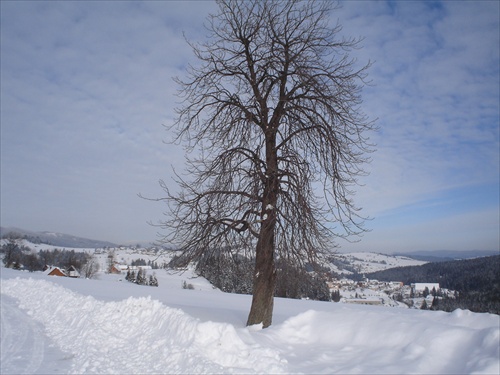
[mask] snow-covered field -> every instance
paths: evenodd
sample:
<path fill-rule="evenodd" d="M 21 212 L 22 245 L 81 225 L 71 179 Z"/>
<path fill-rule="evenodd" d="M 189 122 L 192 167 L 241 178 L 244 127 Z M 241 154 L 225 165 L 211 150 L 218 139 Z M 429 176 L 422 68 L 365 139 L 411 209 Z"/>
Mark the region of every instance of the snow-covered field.
<path fill-rule="evenodd" d="M 244 327 L 251 300 L 250 296 L 223 293 L 215 289 L 203 278 L 195 278 L 190 270 L 182 274 L 173 274 L 163 270 L 156 271 L 160 287 L 141 286 L 126 282 L 121 275 L 100 274 L 99 279 L 74 279 L 1 268 L 1 374 L 38 373 L 254 373 L 424 374 L 498 374 L 500 370 L 499 348 L 500 332 L 498 315 L 475 313 L 459 310 L 452 313 L 351 305 L 328 302 L 276 299 L 274 321 L 270 328 Z M 181 288 L 184 281 L 194 286 L 193 290 Z"/>
<path fill-rule="evenodd" d="M 403 256 L 366 252 L 353 252 L 351 253 L 338 253 L 334 255 L 337 261 L 346 265 L 350 268 L 354 269 L 361 274 L 385 270 L 390 268 L 422 265 L 429 262 L 418 260 Z M 328 266 L 334 271 L 338 273 L 347 275 L 352 274 L 352 272 L 337 265 L 331 264 Z"/>

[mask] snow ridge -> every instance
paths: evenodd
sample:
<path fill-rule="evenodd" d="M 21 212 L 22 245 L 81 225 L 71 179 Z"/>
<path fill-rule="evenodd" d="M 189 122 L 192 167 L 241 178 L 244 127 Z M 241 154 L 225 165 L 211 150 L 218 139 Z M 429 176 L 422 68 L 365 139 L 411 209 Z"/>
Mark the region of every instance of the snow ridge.
<path fill-rule="evenodd" d="M 451 312 L 414 310 L 275 298 L 275 324 L 266 329 L 243 326 L 250 297 L 205 290 L 189 291 L 181 288 L 179 277 L 167 282 L 173 276 L 165 273 L 158 288 L 137 287 L 126 282 L 119 282 L 120 275 L 102 275 L 104 280 L 81 280 L 65 278 L 48 279 L 46 275 L 2 269 L 0 286 L 2 309 L 2 358 L 14 359 L 20 353 L 29 363 L 24 367 L 16 359 L 1 364 L 1 373 L 24 373 L 23 369 L 38 369 L 35 373 L 54 373 L 53 366 L 66 365 L 57 373 L 176 373 L 267 373 L 362 374 L 500 374 L 500 316 L 463 310 Z M 13 340 L 23 331 L 16 329 L 19 324 L 32 325 L 26 331 L 26 337 L 33 336 L 46 345 L 52 343 L 65 352 L 62 363 L 60 352 L 53 361 L 43 360 L 37 344 L 30 353 L 17 352 L 4 343 L 24 344 L 26 340 Z M 15 320 L 13 314 L 19 313 L 19 307 L 26 311 L 22 320 Z M 32 319 L 42 324 L 31 324 Z M 153 297 L 144 297 L 150 292 Z M 19 306 L 13 300 L 18 299 Z"/>
<path fill-rule="evenodd" d="M 227 323 L 201 322 L 178 309 L 169 307 L 149 297 L 131 298 L 118 302 L 102 302 L 90 296 L 83 296 L 48 281 L 16 278 L 2 281 L 1 292 L 9 296 L 19 299 L 20 307 L 27 310 L 28 314 L 45 325 L 48 336 L 52 338 L 63 351 L 71 353 L 74 357 L 71 372 L 76 374 L 83 373 L 213 373 L 287 373 L 287 361 L 281 359 L 278 352 L 270 348 L 263 348 L 253 340 L 247 328 L 236 329 L 233 325 Z"/>
<path fill-rule="evenodd" d="M 287 336 L 287 342 L 303 348 L 299 351 L 307 358 L 323 373 L 356 374 L 394 374 L 407 373 L 430 374 L 493 374 L 499 371 L 498 357 L 500 353 L 498 347 L 500 340 L 500 329 L 482 320 L 487 314 L 476 314 L 466 310 L 457 310 L 453 313 L 435 312 L 428 314 L 416 311 L 411 315 L 420 315 L 419 319 L 408 320 L 407 311 L 388 310 L 386 314 L 379 314 L 375 308 L 349 310 L 349 318 L 344 310 L 336 314 L 310 310 L 289 319 L 275 329 L 276 339 Z M 465 326 L 460 327 L 461 321 L 470 319 L 474 320 L 475 330 Z M 290 363 L 292 367 L 299 368 L 303 365 L 304 374 L 311 370 L 310 364 Z M 360 359 L 353 363 L 345 360 L 346 357 Z M 331 322 L 331 324 L 311 324 L 311 322 Z"/>

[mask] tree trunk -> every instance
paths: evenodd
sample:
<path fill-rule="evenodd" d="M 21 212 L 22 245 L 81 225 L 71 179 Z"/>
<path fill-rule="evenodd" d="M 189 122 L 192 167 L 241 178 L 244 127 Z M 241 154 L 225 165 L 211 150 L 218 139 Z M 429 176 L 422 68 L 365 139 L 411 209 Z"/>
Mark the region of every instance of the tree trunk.
<path fill-rule="evenodd" d="M 270 326 L 272 322 L 272 318 L 274 302 L 274 295 L 276 284 L 276 274 L 274 258 L 275 244 L 276 211 L 275 207 L 277 202 L 278 181 L 277 174 L 278 170 L 276 140 L 276 131 L 270 131 L 266 136 L 266 148 L 267 178 L 263 196 L 262 221 L 260 233 L 256 248 L 256 260 L 254 273 L 252 305 L 247 322 L 247 325 L 263 324 L 263 328 Z"/>
<path fill-rule="evenodd" d="M 273 312 L 274 300 L 274 294 L 276 282 L 276 276 L 274 260 L 274 224 L 272 228 L 268 228 L 262 232 L 257 244 L 256 253 L 256 261 L 254 274 L 253 295 L 251 308 L 247 322 L 247 326 L 251 325 L 262 324 L 264 329 L 271 325 Z"/>

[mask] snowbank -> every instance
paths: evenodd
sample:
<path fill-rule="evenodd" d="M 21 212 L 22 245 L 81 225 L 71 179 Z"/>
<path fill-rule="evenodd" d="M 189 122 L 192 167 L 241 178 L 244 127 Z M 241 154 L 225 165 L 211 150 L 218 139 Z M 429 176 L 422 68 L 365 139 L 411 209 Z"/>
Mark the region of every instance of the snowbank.
<path fill-rule="evenodd" d="M 231 373 L 265 372 L 281 373 L 286 371 L 286 363 L 280 359 L 277 350 L 261 347 L 252 340 L 249 335 L 242 335 L 230 324 L 207 322 L 203 323 L 185 314 L 182 310 L 171 308 L 149 298 L 129 298 L 121 302 L 101 302 L 89 296 L 85 297 L 47 281 L 20 278 L 2 282 L 2 293 L 19 299 L 21 308 L 28 310 L 28 314 L 45 325 L 49 336 L 59 345 L 61 349 L 74 355 L 72 373 L 104 373 L 108 374 L 141 373 Z"/>
<path fill-rule="evenodd" d="M 312 310 L 291 318 L 276 329 L 274 334 L 277 339 L 287 338 L 288 344 L 293 344 L 295 352 L 299 352 L 308 360 L 304 362 L 291 363 L 301 371 L 317 373 L 366 374 L 396 374 L 407 373 L 430 374 L 445 374 L 499 373 L 499 328 L 494 326 L 495 319 L 477 319 L 476 314 L 461 311 L 451 314 L 436 312 L 423 312 L 418 317 L 400 310 L 393 314 L 386 314 L 375 307 L 367 308 L 333 313 L 320 312 Z M 458 315 L 466 319 L 457 319 Z M 467 327 L 473 323 L 474 328 Z"/>
<path fill-rule="evenodd" d="M 451 313 L 365 306 L 357 306 L 335 303 L 281 299 L 275 300 L 276 324 L 264 330 L 254 327 L 243 327 L 248 308 L 246 296 L 209 291 L 182 291 L 178 279 L 167 287 L 154 288 L 135 286 L 125 282 L 97 281 L 61 278 L 48 280 L 46 276 L 8 270 L 2 273 L 1 295 L 15 298 L 31 318 L 42 324 L 51 340 L 71 358 L 71 373 L 265 373 L 390 374 L 412 373 L 427 374 L 498 374 L 500 370 L 500 316 L 491 314 L 481 314 L 460 310 Z M 136 297 L 116 298 L 131 293 L 153 293 L 153 297 Z"/>

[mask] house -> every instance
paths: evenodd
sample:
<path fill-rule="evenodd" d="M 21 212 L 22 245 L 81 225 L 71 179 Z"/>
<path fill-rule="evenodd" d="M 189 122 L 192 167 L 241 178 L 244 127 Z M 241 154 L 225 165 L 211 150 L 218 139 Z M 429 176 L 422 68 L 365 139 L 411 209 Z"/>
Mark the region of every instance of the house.
<path fill-rule="evenodd" d="M 403 287 L 404 285 L 404 283 L 400 281 L 390 281 L 388 285 L 394 289 L 398 289 Z"/>
<path fill-rule="evenodd" d="M 109 273 L 114 274 L 121 274 L 121 268 L 116 264 L 114 264 L 114 266 L 113 264 L 109 270 Z"/>
<path fill-rule="evenodd" d="M 53 276 L 66 277 L 66 276 L 65 272 L 58 267 L 51 267 L 46 270 L 48 276 Z"/>
<path fill-rule="evenodd" d="M 80 277 L 80 273 L 73 265 L 69 267 L 68 272 L 68 276 L 71 277 L 76 278 Z"/>
<path fill-rule="evenodd" d="M 127 271 L 128 267 L 129 266 L 125 265 L 116 263 L 111 266 L 109 273 L 116 274 L 120 274 Z"/>
<path fill-rule="evenodd" d="M 327 281 L 326 283 L 328 288 L 329 288 L 330 291 L 337 290 L 339 290 L 340 286 L 338 282 L 331 281 Z"/>

